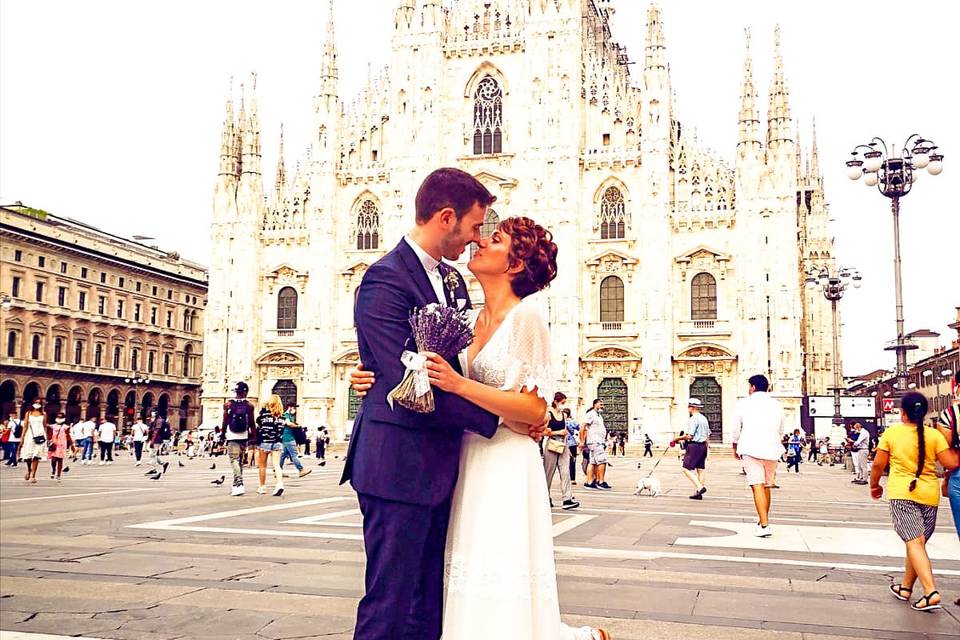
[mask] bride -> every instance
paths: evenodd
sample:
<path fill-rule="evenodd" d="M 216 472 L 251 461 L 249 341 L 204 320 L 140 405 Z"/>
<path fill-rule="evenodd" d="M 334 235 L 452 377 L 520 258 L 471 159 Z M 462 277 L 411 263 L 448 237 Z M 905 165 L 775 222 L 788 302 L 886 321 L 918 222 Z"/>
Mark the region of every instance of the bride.
<path fill-rule="evenodd" d="M 557 273 L 557 247 L 548 231 L 529 218 L 516 217 L 503 220 L 490 238 L 481 241 L 468 267 L 481 283 L 486 301 L 482 310 L 473 312 L 475 340 L 460 357 L 465 377 L 458 374 L 442 357 L 427 353 L 430 384 L 468 400 L 501 417 L 501 426 L 492 440 L 467 433 L 464 437 L 458 482 L 453 498 L 446 552 L 447 579 L 443 623 L 444 640 L 484 640 L 501 637 L 535 640 L 610 640 L 606 630 L 569 627 L 561 623 L 553 548 L 552 520 L 538 447 L 528 435 L 527 425 L 541 423 L 555 391 L 550 359 L 550 336 L 540 303 L 530 296 L 548 286 Z"/>

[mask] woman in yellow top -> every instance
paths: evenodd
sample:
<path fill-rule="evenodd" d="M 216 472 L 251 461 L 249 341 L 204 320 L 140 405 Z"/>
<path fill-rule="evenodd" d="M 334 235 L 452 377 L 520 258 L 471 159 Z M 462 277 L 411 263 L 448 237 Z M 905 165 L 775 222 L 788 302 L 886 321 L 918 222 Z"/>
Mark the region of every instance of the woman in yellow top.
<path fill-rule="evenodd" d="M 871 495 L 876 501 L 884 494 L 879 481 L 888 462 L 890 470 L 886 488 L 894 529 L 907 546 L 903 582 L 889 586 L 893 596 L 902 601 L 909 601 L 915 581 L 919 578 L 925 594 L 910 606 L 916 611 L 929 611 L 941 608 L 941 598 L 934 582 L 931 564 L 924 545 L 934 532 L 940 495 L 936 469 L 936 460 L 949 470 L 958 466 L 957 455 L 949 447 L 945 439 L 937 429 L 922 426 L 929 404 L 924 396 L 914 391 L 904 395 L 901 401 L 901 424 L 892 425 L 881 436 L 877 449 L 870 478 Z"/>

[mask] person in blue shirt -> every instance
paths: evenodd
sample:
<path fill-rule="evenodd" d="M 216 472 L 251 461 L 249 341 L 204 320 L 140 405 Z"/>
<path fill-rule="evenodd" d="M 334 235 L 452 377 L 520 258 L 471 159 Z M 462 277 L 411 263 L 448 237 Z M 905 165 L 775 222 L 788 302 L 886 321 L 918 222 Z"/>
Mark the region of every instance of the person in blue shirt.
<path fill-rule="evenodd" d="M 689 499 L 700 500 L 706 492 L 705 481 L 705 463 L 708 451 L 709 423 L 706 417 L 701 413 L 703 405 L 701 400 L 697 398 L 690 398 L 688 402 L 689 420 L 688 425 L 689 433 L 685 434 L 683 432 L 676 438 L 676 442 L 686 443 L 682 468 L 684 475 L 689 479 L 696 489 L 695 493 L 691 495 Z"/>
<path fill-rule="evenodd" d="M 570 451 L 570 456 L 569 463 L 571 484 L 576 485 L 575 477 L 576 475 L 576 461 L 579 448 L 579 436 L 580 426 L 573 418 L 569 408 L 564 408 L 563 412 L 567 434 L 565 443 Z"/>
<path fill-rule="evenodd" d="M 788 465 L 787 472 L 792 466 L 798 474 L 799 472 L 799 465 L 802 460 L 802 448 L 804 440 L 799 429 L 795 429 L 793 435 L 789 438 L 787 446 L 787 457 Z"/>

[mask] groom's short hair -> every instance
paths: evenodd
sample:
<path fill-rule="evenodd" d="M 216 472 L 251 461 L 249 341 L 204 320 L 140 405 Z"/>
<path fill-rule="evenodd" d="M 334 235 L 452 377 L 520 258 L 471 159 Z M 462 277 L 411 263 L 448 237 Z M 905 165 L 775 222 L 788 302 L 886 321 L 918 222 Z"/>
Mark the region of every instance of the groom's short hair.
<path fill-rule="evenodd" d="M 477 179 L 468 173 L 456 168 L 440 168 L 429 174 L 419 188 L 416 197 L 416 220 L 418 224 L 428 223 L 435 213 L 443 208 L 453 208 L 459 221 L 476 203 L 486 208 L 497 200 Z"/>

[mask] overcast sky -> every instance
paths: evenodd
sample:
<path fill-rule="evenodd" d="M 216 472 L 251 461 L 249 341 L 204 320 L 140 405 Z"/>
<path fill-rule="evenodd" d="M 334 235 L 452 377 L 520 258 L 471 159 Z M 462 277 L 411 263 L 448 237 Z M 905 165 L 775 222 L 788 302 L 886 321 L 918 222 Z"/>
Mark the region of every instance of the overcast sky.
<path fill-rule="evenodd" d="M 126 235 L 153 236 L 162 247 L 206 263 L 213 183 L 218 165 L 219 137 L 229 79 L 257 71 L 266 185 L 272 184 L 280 122 L 284 122 L 288 165 L 302 154 L 308 133 L 311 98 L 318 86 L 319 60 L 326 24 L 327 0 L 254 2 L 250 0 L 148 1 L 3 0 L 0 4 L 0 203 L 19 201 Z M 811 119 L 816 117 L 820 154 L 841 263 L 861 269 L 865 285 L 843 299 L 845 371 L 848 375 L 894 364 L 881 345 L 895 336 L 890 202 L 876 191 L 846 180 L 844 163 L 852 147 L 877 135 L 898 144 L 914 131 L 937 142 L 946 156 L 944 173 L 935 178 L 924 174 L 902 205 L 901 235 L 907 329 L 932 328 L 947 338 L 960 298 L 957 249 L 960 236 L 960 135 L 957 72 L 960 54 L 953 3 L 938 0 L 845 2 L 835 0 L 771 1 L 664 0 L 661 4 L 678 114 L 706 145 L 731 161 L 735 150 L 745 27 L 751 27 L 755 77 L 764 116 L 771 68 L 774 24 L 781 23 L 783 52 L 793 114 L 801 123 L 801 143 L 809 144 Z M 351 98 L 365 81 L 369 64 L 376 70 L 388 62 L 394 0 L 335 0 L 341 97 Z M 647 1 L 615 0 L 614 35 L 642 65 Z"/>

